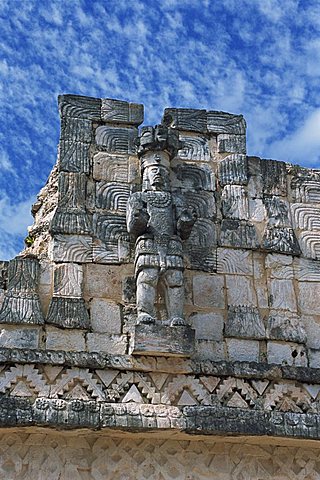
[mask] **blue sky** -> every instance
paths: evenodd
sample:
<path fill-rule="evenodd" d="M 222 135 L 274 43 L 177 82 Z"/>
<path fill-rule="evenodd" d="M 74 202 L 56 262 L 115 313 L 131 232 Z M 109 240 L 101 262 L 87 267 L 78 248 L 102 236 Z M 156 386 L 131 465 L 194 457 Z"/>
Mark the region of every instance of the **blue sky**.
<path fill-rule="evenodd" d="M 145 107 L 145 124 L 159 123 L 164 108 L 169 106 L 214 109 L 244 114 L 248 125 L 248 154 L 273 158 L 311 167 L 320 167 L 320 0 L 4 0 L 0 0 L 0 172 L 0 259 L 11 258 L 21 250 L 28 225 L 32 223 L 30 207 L 55 162 L 59 131 L 57 94 L 68 93 L 123 99 L 143 103 Z"/>

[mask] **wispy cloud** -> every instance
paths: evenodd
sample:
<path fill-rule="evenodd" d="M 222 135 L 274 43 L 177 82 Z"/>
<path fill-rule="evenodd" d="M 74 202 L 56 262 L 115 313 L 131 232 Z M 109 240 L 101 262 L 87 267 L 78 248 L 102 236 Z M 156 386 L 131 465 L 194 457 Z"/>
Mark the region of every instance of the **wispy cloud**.
<path fill-rule="evenodd" d="M 0 180 L 0 197 L 6 199 L 7 205 L 18 210 L 35 195 L 44 183 L 55 160 L 59 131 L 56 97 L 60 93 L 74 93 L 92 96 L 120 98 L 145 103 L 146 123 L 159 123 L 164 107 L 175 106 L 226 110 L 245 115 L 248 125 L 248 153 L 316 166 L 319 162 L 319 143 L 317 139 L 317 127 L 319 102 L 320 28 L 320 0 L 299 1 L 295 0 L 222 0 L 218 2 L 206 0 L 137 0 L 130 2 L 126 0 L 68 0 L 18 1 L 2 0 L 0 4 L 0 22 L 2 41 L 0 47 L 0 166 L 2 173 Z M 0 216 L 0 228 L 6 229 L 6 220 Z"/>

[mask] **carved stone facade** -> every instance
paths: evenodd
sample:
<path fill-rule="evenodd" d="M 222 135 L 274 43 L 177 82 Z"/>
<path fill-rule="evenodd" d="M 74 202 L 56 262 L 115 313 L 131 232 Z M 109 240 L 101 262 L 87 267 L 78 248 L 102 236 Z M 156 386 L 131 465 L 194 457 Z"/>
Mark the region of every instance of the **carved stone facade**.
<path fill-rule="evenodd" d="M 246 155 L 246 124 L 242 116 L 223 112 L 167 108 L 159 126 L 138 128 L 143 121 L 143 105 L 116 100 L 64 95 L 59 98 L 61 129 L 58 161 L 32 209 L 35 219 L 27 237 L 25 251 L 9 262 L 0 262 L 0 432 L 0 478 L 66 478 L 235 479 L 319 479 L 320 365 L 320 171 Z M 64 432 L 43 431 L 48 427 Z M 237 443 L 239 434 L 246 441 Z"/>

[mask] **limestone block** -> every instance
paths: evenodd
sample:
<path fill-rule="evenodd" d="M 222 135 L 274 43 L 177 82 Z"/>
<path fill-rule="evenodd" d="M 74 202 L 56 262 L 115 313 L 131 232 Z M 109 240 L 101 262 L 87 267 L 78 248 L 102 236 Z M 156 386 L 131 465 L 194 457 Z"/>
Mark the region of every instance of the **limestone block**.
<path fill-rule="evenodd" d="M 262 319 L 257 308 L 245 306 L 230 306 L 228 309 L 228 313 L 225 328 L 225 336 L 230 337 L 236 337 L 257 339 L 261 339 L 265 338 L 265 327 Z"/>
<path fill-rule="evenodd" d="M 267 320 L 267 338 L 279 340 L 288 341 L 299 343 L 304 343 L 306 340 L 306 333 L 305 329 L 304 324 L 301 318 L 296 314 L 289 312 L 270 311 L 270 314 Z"/>
<path fill-rule="evenodd" d="M 96 189 L 95 200 L 95 206 L 100 209 L 107 210 L 111 212 L 125 215 L 126 213 L 127 205 L 130 193 L 130 186 L 122 183 L 100 181 L 95 184 Z"/>
<path fill-rule="evenodd" d="M 233 362 L 238 361 L 255 362 L 259 362 L 259 341 L 255 340 L 234 339 L 228 338 L 226 341 L 228 356 L 229 360 Z"/>
<path fill-rule="evenodd" d="M 74 263 L 63 263 L 55 266 L 54 271 L 54 284 L 53 289 L 54 295 L 58 296 L 80 298 L 82 294 L 82 285 L 83 277 L 82 266 L 78 264 Z"/>
<path fill-rule="evenodd" d="M 294 278 L 293 267 L 293 257 L 289 255 L 278 254 L 274 253 L 275 254 L 268 254 L 266 257 L 265 264 L 267 269 L 270 269 L 270 277 L 280 279 L 290 280 Z"/>
<path fill-rule="evenodd" d="M 229 246 L 239 248 L 243 248 L 254 249 L 259 247 L 259 243 L 255 226 L 247 222 L 233 219 L 223 219 L 221 225 L 221 237 L 220 241 L 222 246 Z"/>
<path fill-rule="evenodd" d="M 293 312 L 297 312 L 297 303 L 294 289 L 293 280 L 271 279 L 269 283 L 269 300 L 271 308 L 275 309 L 288 310 Z"/>
<path fill-rule="evenodd" d="M 95 133 L 95 141 L 98 146 L 102 146 L 108 153 L 123 154 L 134 154 L 136 151 L 136 147 L 135 142 L 137 138 L 138 133 L 137 128 L 131 127 L 132 128 L 116 127 L 108 125 L 98 126 Z"/>
<path fill-rule="evenodd" d="M 82 235 L 55 235 L 52 240 L 48 251 L 50 259 L 55 262 L 69 262 L 88 263 L 92 262 L 92 238 L 88 236 Z"/>
<path fill-rule="evenodd" d="M 64 118 L 66 116 L 79 118 L 83 118 L 93 120 L 101 120 L 101 99 L 83 96 L 66 94 L 68 95 L 59 95 L 58 99 L 59 105 L 59 109 L 61 118 Z"/>
<path fill-rule="evenodd" d="M 93 155 L 93 176 L 94 180 L 111 182 L 132 183 L 137 183 L 140 179 L 140 174 L 138 160 L 137 156 L 119 155 L 111 155 L 105 152 L 99 152 Z"/>
<path fill-rule="evenodd" d="M 90 144 L 78 141 L 74 141 L 66 140 L 61 139 L 59 144 L 58 161 L 59 171 L 67 172 L 90 173 Z"/>
<path fill-rule="evenodd" d="M 265 268 L 264 255 L 258 252 L 253 252 L 254 279 L 254 282 L 257 298 L 259 308 L 268 308 L 269 306 L 268 297 L 267 284 L 265 272 L 266 272 Z"/>
<path fill-rule="evenodd" d="M 320 368 L 320 350 L 318 350 L 308 349 L 308 353 L 309 363 L 310 368 Z"/>
<path fill-rule="evenodd" d="M 207 129 L 207 113 L 205 110 L 191 109 L 166 108 L 164 111 L 164 114 L 162 122 L 166 125 L 176 129 L 190 131 L 201 132 L 205 133 Z"/>
<path fill-rule="evenodd" d="M 257 300 L 256 295 L 253 284 L 253 280 L 251 277 L 241 276 L 236 276 L 226 275 L 227 301 L 228 305 L 237 306 L 257 306 Z"/>
<path fill-rule="evenodd" d="M 320 282 L 320 262 L 316 260 L 311 260 L 303 258 L 295 258 L 293 266 L 295 277 L 298 281 Z"/>
<path fill-rule="evenodd" d="M 87 350 L 90 352 L 99 352 L 116 355 L 117 354 L 121 355 L 126 353 L 128 344 L 126 335 L 111 335 L 104 333 L 87 333 Z"/>
<path fill-rule="evenodd" d="M 40 271 L 38 291 L 39 296 L 43 311 L 46 313 L 53 293 L 53 264 L 50 262 L 42 261 L 40 265 Z"/>
<path fill-rule="evenodd" d="M 144 106 L 141 104 L 131 103 L 124 101 L 106 98 L 103 97 L 101 107 L 101 117 L 104 122 L 109 123 L 117 123 L 135 125 L 139 125 L 143 122 L 144 114 Z"/>
<path fill-rule="evenodd" d="M 316 204 L 320 202 L 320 177 L 319 172 L 312 170 L 302 169 L 294 173 L 292 178 L 291 185 L 292 196 L 294 201 L 300 203 L 311 203 Z"/>
<path fill-rule="evenodd" d="M 195 330 L 195 336 L 196 340 L 210 340 L 223 341 L 223 334 L 224 318 L 222 313 L 211 312 L 209 313 L 197 313 L 190 316 L 190 320 L 191 324 Z"/>
<path fill-rule="evenodd" d="M 280 161 L 260 159 L 260 164 L 261 172 L 263 183 L 263 193 L 271 195 L 280 195 L 287 196 L 287 177 L 286 164 Z"/>
<path fill-rule="evenodd" d="M 77 328 L 88 329 L 90 324 L 88 312 L 83 298 L 78 298 L 57 296 L 53 296 L 50 303 L 46 319 L 46 323 L 53 324 L 65 328 Z"/>
<path fill-rule="evenodd" d="M 207 111 L 207 127 L 209 132 L 217 133 L 240 134 L 245 134 L 246 130 L 246 123 L 244 117 L 241 115 L 237 115 L 225 112 L 217 111 Z"/>
<path fill-rule="evenodd" d="M 252 253 L 248 250 L 235 249 L 227 248 L 217 248 L 217 273 L 226 273 L 240 275 L 253 275 L 253 268 Z"/>
<path fill-rule="evenodd" d="M 210 307 L 223 308 L 225 307 L 224 288 L 224 280 L 223 276 L 219 275 L 207 275 L 195 275 L 193 279 L 193 298 L 195 306 L 204 307 Z"/>
<path fill-rule="evenodd" d="M 173 171 L 175 175 L 172 181 L 172 186 L 175 188 L 180 188 L 186 190 L 193 191 L 201 191 L 201 190 L 214 192 L 216 189 L 216 181 L 215 177 L 211 168 L 205 164 L 200 165 L 189 163 L 179 163 L 173 167 Z"/>
<path fill-rule="evenodd" d="M 320 316 L 304 315 L 301 320 L 306 333 L 306 344 L 308 348 L 320 350 Z"/>
<path fill-rule="evenodd" d="M 196 340 L 195 347 L 195 351 L 194 355 L 196 359 L 201 360 L 226 361 L 226 355 L 224 349 L 224 343 L 220 341 L 216 341 L 200 339 Z"/>
<path fill-rule="evenodd" d="M 210 155 L 209 142 L 207 138 L 201 136 L 179 135 L 179 139 L 182 143 L 183 147 L 178 151 L 178 157 L 184 160 L 195 161 L 202 161 L 206 162 L 210 161 Z"/>
<path fill-rule="evenodd" d="M 42 333 L 41 327 L 35 327 L 19 326 L 19 330 L 15 327 L 0 325 L 0 347 L 11 348 L 20 348 L 35 349 L 39 348 L 39 344 Z"/>
<path fill-rule="evenodd" d="M 84 118 L 78 118 L 69 116 L 65 116 L 61 119 L 60 140 L 64 141 L 68 141 L 71 143 L 78 142 L 82 142 L 90 144 L 92 140 L 92 121 Z"/>
<path fill-rule="evenodd" d="M 57 350 L 72 351 L 85 351 L 85 336 L 83 332 L 75 330 L 63 330 L 57 329 L 53 327 L 47 327 L 46 346 L 47 349 Z"/>
<path fill-rule="evenodd" d="M 0 261 L 0 288 L 5 290 L 7 287 L 8 276 L 8 272 L 9 262 L 7 261 Z"/>
<path fill-rule="evenodd" d="M 275 342 L 268 342 L 267 347 L 267 357 L 268 363 L 273 364 L 286 365 L 303 366 L 307 366 L 308 364 L 307 352 L 304 346 L 297 344 L 293 343 Z"/>
<path fill-rule="evenodd" d="M 84 271 L 84 296 L 88 298 L 107 298 L 120 303 L 122 299 L 122 278 L 129 275 L 133 275 L 133 266 L 131 265 L 127 267 L 123 266 L 115 266 L 95 264 L 94 265 L 86 264 Z"/>
<path fill-rule="evenodd" d="M 159 324 L 150 324 L 148 325 L 140 324 L 135 327 L 133 340 L 132 344 L 131 353 L 135 355 L 142 355 L 161 356 L 166 357 L 170 356 L 183 357 L 189 357 L 194 353 L 195 331 L 188 326 L 170 326 Z"/>
<path fill-rule="evenodd" d="M 265 231 L 264 236 L 262 242 L 262 248 L 269 251 L 281 252 L 294 255 L 300 255 L 301 251 L 297 238 L 293 229 L 288 227 L 267 227 Z"/>
<path fill-rule="evenodd" d="M 121 334 L 121 318 L 120 307 L 116 303 L 110 302 L 104 299 L 100 298 L 94 298 L 90 303 L 90 311 L 91 327 L 93 332 L 102 333 L 117 334 Z"/>
<path fill-rule="evenodd" d="M 246 154 L 246 135 L 222 134 L 218 134 L 218 153 L 229 153 L 242 154 Z"/>
<path fill-rule="evenodd" d="M 241 220 L 248 220 L 249 216 L 249 212 L 247 194 L 245 188 L 239 185 L 226 185 L 223 189 L 221 196 L 221 200 L 222 214 L 224 218 L 227 218 Z"/>
<path fill-rule="evenodd" d="M 43 324 L 44 320 L 38 295 L 39 265 L 37 258 L 29 257 L 17 257 L 9 262 L 8 273 L 8 286 L 0 313 L 0 323 L 31 324 Z"/>
<path fill-rule="evenodd" d="M 306 314 L 311 314 L 320 315 L 320 304 L 319 300 L 320 296 L 320 282 L 298 282 L 298 306 L 301 311 Z"/>
<path fill-rule="evenodd" d="M 263 199 L 256 198 L 254 199 L 249 199 L 249 216 L 251 221 L 256 222 L 264 222 L 266 219 L 267 215 L 265 206 L 262 200 Z"/>
<path fill-rule="evenodd" d="M 248 181 L 248 170 L 247 159 L 246 155 L 238 154 L 233 154 L 224 158 L 219 164 L 219 182 L 222 187 L 229 184 L 238 185 L 247 185 Z"/>

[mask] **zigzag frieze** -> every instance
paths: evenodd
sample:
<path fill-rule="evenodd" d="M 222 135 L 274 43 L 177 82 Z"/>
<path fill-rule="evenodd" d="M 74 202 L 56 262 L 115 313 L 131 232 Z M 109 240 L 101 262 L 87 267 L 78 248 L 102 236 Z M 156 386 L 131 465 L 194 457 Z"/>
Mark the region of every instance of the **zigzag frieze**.
<path fill-rule="evenodd" d="M 316 413 L 318 408 L 318 398 L 320 390 L 320 382 L 313 384 L 287 380 L 277 380 L 273 381 L 239 378 L 228 376 L 202 376 L 198 379 L 195 375 L 165 374 L 157 377 L 145 372 L 75 368 L 58 369 L 51 375 L 47 375 L 41 366 L 29 365 L 6 366 L 0 373 L 0 391 L 4 398 L 23 398 L 27 397 L 55 399 L 61 401 L 59 405 L 68 400 L 81 401 L 103 402 L 107 401 L 120 406 L 129 402 L 137 404 L 183 406 L 202 405 L 228 407 L 243 409 L 253 409 L 267 412 L 276 410 L 282 412 L 305 413 Z"/>

